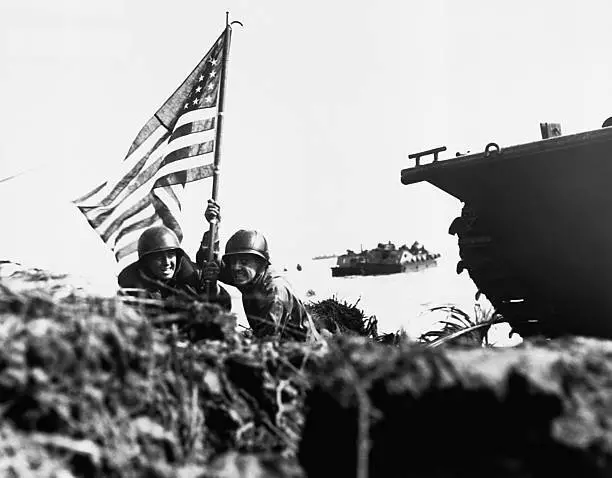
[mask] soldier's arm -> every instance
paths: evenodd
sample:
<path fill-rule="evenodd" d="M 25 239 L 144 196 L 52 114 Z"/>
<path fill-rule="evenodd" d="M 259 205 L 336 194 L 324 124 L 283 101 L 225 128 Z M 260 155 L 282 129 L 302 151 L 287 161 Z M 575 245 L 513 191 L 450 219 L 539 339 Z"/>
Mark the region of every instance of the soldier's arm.
<path fill-rule="evenodd" d="M 311 335 L 318 336 L 318 333 L 306 311 L 301 303 L 296 303 L 298 300 L 291 292 L 286 285 L 277 283 L 274 287 L 272 296 L 273 298 L 268 308 L 267 313 L 268 321 L 274 322 L 276 328 L 275 333 L 282 338 L 301 341 L 307 338 L 311 326 L 313 330 Z M 297 308 L 303 308 L 303 314 L 300 314 Z"/>
<path fill-rule="evenodd" d="M 245 312 L 247 312 L 247 318 L 255 336 L 261 338 L 277 335 L 279 329 L 279 325 L 283 314 L 282 305 L 273 287 L 271 287 L 266 290 L 255 293 L 254 297 L 249 299 L 251 303 L 254 301 L 258 304 L 254 309 L 249 312 L 245 306 Z M 258 313 L 254 313 L 256 309 Z"/>
<path fill-rule="evenodd" d="M 266 300 L 266 305 L 264 309 L 264 318 L 267 324 L 274 328 L 273 333 L 276 334 L 283 334 L 283 329 L 289 326 L 287 318 L 291 308 L 289 303 L 290 297 L 286 290 L 282 287 L 277 287 L 272 288 L 268 293 Z"/>

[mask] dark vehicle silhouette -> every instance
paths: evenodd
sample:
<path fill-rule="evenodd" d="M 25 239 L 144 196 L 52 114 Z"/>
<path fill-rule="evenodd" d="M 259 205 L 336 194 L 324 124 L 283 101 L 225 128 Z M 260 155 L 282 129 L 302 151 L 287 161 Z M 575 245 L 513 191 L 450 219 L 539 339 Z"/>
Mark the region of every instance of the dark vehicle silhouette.
<path fill-rule="evenodd" d="M 419 154 L 410 156 L 417 159 L 415 166 L 401 171 L 401 182 L 406 185 L 426 181 L 464 202 L 461 215 L 452 222 L 448 233 L 457 235 L 460 257 L 456 272 L 467 270 L 472 280 L 516 331 L 523 336 L 542 334 L 546 336 L 573 334 L 612 338 L 612 165 L 612 127 L 577 134 L 554 137 L 526 144 L 502 148 L 491 142 L 484 152 L 421 164 Z"/>

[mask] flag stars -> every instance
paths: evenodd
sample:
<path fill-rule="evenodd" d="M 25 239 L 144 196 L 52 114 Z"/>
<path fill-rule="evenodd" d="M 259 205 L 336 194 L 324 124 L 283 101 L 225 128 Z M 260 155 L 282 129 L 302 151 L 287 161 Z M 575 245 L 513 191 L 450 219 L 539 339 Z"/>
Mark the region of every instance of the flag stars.
<path fill-rule="evenodd" d="M 185 102 L 184 109 L 188 109 L 189 107 L 189 102 L 187 102 L 186 104 Z"/>
<path fill-rule="evenodd" d="M 206 104 L 210 104 L 212 101 L 212 96 L 208 95 L 204 98 L 205 105 Z"/>
<path fill-rule="evenodd" d="M 204 75 L 200 75 L 198 79 L 199 83 L 200 82 L 204 81 Z"/>
<path fill-rule="evenodd" d="M 216 75 L 216 71 L 211 71 L 209 75 L 209 78 L 214 78 Z"/>
<path fill-rule="evenodd" d="M 209 92 L 210 91 L 214 89 L 216 85 L 213 83 L 209 83 L 206 88 Z"/>
<path fill-rule="evenodd" d="M 212 66 L 216 66 L 218 62 L 219 61 L 215 58 L 214 58 L 210 60 L 210 62 Z"/>
<path fill-rule="evenodd" d="M 197 98 L 195 98 L 192 103 L 194 104 L 192 105 L 196 105 L 198 104 L 200 100 Z"/>
<path fill-rule="evenodd" d="M 195 93 L 200 93 L 202 89 L 201 85 L 198 85 L 198 86 L 195 91 L 197 92 Z"/>

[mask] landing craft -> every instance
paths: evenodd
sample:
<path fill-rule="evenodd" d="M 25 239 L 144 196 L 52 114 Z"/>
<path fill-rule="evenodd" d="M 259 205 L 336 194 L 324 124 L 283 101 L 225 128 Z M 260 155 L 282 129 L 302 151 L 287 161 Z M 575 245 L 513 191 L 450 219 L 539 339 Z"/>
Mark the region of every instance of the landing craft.
<path fill-rule="evenodd" d="M 461 215 L 452 222 L 448 233 L 457 235 L 460 257 L 456 272 L 466 270 L 478 288 L 522 337 L 539 334 L 554 336 L 572 334 L 612 338 L 612 186 L 612 127 L 564 136 L 548 136 L 541 124 L 543 140 L 510 147 L 489 143 L 483 152 L 442 160 L 436 156 L 447 148 L 439 148 L 410 155 L 417 164 L 401 171 L 401 182 L 406 185 L 426 181 L 464 202 Z M 434 159 L 425 164 L 420 163 L 431 153 Z"/>
<path fill-rule="evenodd" d="M 333 277 L 339 277 L 357 275 L 383 275 L 396 273 L 417 271 L 436 266 L 440 254 L 427 251 L 423 246 L 416 242 L 410 247 L 404 245 L 398 248 L 390 241 L 386 243 L 379 243 L 375 249 L 363 251 L 356 253 L 350 250 L 345 254 L 338 256 L 337 265 L 331 268 Z"/>

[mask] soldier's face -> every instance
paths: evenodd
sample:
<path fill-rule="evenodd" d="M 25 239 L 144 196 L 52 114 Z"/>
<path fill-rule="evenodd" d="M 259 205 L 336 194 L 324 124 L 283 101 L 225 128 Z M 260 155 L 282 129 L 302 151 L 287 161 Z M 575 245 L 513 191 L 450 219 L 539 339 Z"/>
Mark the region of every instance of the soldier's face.
<path fill-rule="evenodd" d="M 170 250 L 166 251 L 162 251 L 153 253 L 145 256 L 145 262 L 150 272 L 154 278 L 164 280 L 172 278 L 176 270 L 177 257 L 175 250 Z"/>
<path fill-rule="evenodd" d="M 228 261 L 234 285 L 245 285 L 251 282 L 259 273 L 263 267 L 263 261 L 257 256 L 250 254 L 237 254 L 229 257 Z"/>

